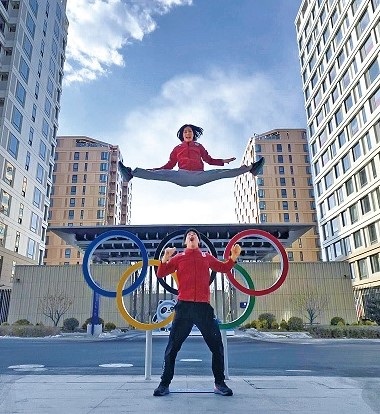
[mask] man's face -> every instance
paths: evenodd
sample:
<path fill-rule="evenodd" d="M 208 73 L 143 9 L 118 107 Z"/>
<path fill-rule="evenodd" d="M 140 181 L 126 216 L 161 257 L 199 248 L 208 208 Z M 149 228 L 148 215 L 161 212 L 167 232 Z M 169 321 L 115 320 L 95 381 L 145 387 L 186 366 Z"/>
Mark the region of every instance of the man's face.
<path fill-rule="evenodd" d="M 184 128 L 183 133 L 183 138 L 185 142 L 189 142 L 193 141 L 194 135 L 193 131 L 191 127 L 188 126 Z"/>
<path fill-rule="evenodd" d="M 199 239 L 196 233 L 192 231 L 191 231 L 187 233 L 185 241 L 186 247 L 192 249 L 198 248 L 199 244 Z"/>

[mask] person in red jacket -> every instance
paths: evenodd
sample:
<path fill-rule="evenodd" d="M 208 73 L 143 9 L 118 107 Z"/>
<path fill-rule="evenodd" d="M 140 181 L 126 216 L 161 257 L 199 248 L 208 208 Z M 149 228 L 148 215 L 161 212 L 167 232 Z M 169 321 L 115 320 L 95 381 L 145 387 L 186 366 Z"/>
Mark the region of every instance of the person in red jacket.
<path fill-rule="evenodd" d="M 166 248 L 157 271 L 157 277 L 161 278 L 177 271 L 178 287 L 178 300 L 175 306 L 175 313 L 164 358 L 163 370 L 160 383 L 154 391 L 153 396 L 163 396 L 169 394 L 169 386 L 174 375 L 175 362 L 177 354 L 185 340 L 189 335 L 194 324 L 198 327 L 212 354 L 212 369 L 215 381 L 214 393 L 226 396 L 234 395 L 232 391 L 225 383 L 224 366 L 224 350 L 220 330 L 210 302 L 210 290 L 209 286 L 210 276 L 209 270 L 225 273 L 233 268 L 242 248 L 237 244 L 232 247 L 230 259 L 224 263 L 210 254 L 200 250 L 199 246 L 201 235 L 196 229 L 191 228 L 185 231 L 184 240 L 185 250 L 173 256 L 176 248 Z"/>
<path fill-rule="evenodd" d="M 217 166 L 223 166 L 235 160 L 235 157 L 224 159 L 215 159 L 210 156 L 207 151 L 197 140 L 203 133 L 203 128 L 190 124 L 184 124 L 177 133 L 177 136 L 182 142 L 172 150 L 168 162 L 164 165 L 157 168 L 147 169 L 137 168 L 133 170 L 119 162 L 119 166 L 125 180 L 130 181 L 134 176 L 140 178 L 151 180 L 167 181 L 182 186 L 199 186 L 223 178 L 232 178 L 245 173 L 250 172 L 255 176 L 259 173 L 265 162 L 263 156 L 256 162 L 249 166 L 245 165 L 232 169 L 220 169 L 204 170 L 204 163 Z M 172 170 L 178 164 L 179 170 Z"/>

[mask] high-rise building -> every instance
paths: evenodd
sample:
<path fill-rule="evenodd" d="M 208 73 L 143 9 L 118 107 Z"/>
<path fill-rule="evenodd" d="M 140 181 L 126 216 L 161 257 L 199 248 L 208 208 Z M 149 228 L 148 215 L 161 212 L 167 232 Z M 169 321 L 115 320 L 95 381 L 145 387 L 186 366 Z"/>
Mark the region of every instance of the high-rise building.
<path fill-rule="evenodd" d="M 91 138 L 80 136 L 58 136 L 57 142 L 50 207 L 48 220 L 50 226 L 96 226 L 130 224 L 131 204 L 131 184 L 123 180 L 118 164 L 122 159 L 119 147 Z M 64 241 L 52 232 L 48 230 L 46 245 L 44 264 L 51 265 L 65 265 L 82 263 L 83 254 L 70 245 L 66 245 Z"/>
<path fill-rule="evenodd" d="M 265 166 L 256 179 L 250 174 L 245 174 L 236 178 L 234 192 L 236 203 L 235 213 L 239 223 L 315 223 L 315 227 L 311 229 L 295 242 L 290 248 L 286 249 L 290 261 L 298 261 L 313 262 L 321 260 L 318 234 L 317 229 L 314 193 L 309 155 L 305 129 L 276 129 L 254 136 L 248 143 L 243 156 L 242 164 L 250 164 L 261 156 L 265 156 Z"/>
<path fill-rule="evenodd" d="M 369 293 L 380 294 L 380 159 L 380 126 L 379 122 L 380 90 L 379 62 L 380 40 L 380 0 L 303 0 L 295 22 L 296 26 L 308 129 L 308 136 L 316 195 L 316 205 L 319 218 L 321 242 L 324 261 L 345 260 L 349 261 L 359 317 L 365 316 L 366 298 Z"/>
<path fill-rule="evenodd" d="M 43 264 L 48 215 L 58 124 L 68 26 L 66 14 L 66 0 L 35 0 L 5 1 L 1 0 L 0 5 L 0 190 L 1 203 L 0 210 L 0 287 L 12 287 L 15 264 Z"/>

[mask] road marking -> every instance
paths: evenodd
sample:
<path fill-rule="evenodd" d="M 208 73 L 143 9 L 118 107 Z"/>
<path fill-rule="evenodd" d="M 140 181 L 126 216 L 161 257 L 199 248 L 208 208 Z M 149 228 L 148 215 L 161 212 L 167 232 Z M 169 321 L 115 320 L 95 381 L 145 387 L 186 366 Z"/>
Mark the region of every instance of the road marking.
<path fill-rule="evenodd" d="M 296 369 L 292 370 L 285 370 L 288 372 L 314 372 L 311 370 L 307 370 Z"/>
<path fill-rule="evenodd" d="M 180 359 L 180 361 L 185 362 L 199 362 L 203 361 L 200 359 L 192 359 L 188 358 L 190 359 Z"/>
<path fill-rule="evenodd" d="M 100 364 L 99 367 L 112 368 L 120 368 L 129 367 L 133 367 L 133 364 L 123 363 L 111 363 L 109 364 Z"/>
<path fill-rule="evenodd" d="M 25 364 L 21 365 L 18 365 L 8 366 L 8 369 L 12 369 L 15 371 L 43 371 L 47 370 L 44 365 L 34 364 Z"/>

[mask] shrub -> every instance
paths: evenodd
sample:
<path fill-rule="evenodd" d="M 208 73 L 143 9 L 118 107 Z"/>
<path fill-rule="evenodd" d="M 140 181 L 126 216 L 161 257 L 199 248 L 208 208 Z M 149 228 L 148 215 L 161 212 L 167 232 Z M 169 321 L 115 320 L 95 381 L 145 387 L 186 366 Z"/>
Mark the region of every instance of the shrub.
<path fill-rule="evenodd" d="M 280 323 L 280 328 L 283 330 L 289 330 L 288 324 L 283 318 Z"/>
<path fill-rule="evenodd" d="M 272 321 L 271 328 L 272 329 L 279 329 L 279 325 L 275 320 L 273 323 Z"/>
<path fill-rule="evenodd" d="M 16 320 L 18 321 L 14 322 L 14 325 L 19 325 L 23 326 L 27 325 L 31 325 L 31 323 L 26 319 L 19 319 L 21 320 Z"/>
<path fill-rule="evenodd" d="M 57 335 L 60 333 L 60 329 L 58 327 L 40 326 L 34 326 L 30 324 L 28 325 L 18 325 L 14 324 L 12 325 L 4 326 L 0 326 L 0 336 L 26 337 L 44 337 L 48 336 Z"/>
<path fill-rule="evenodd" d="M 258 320 L 261 322 L 267 321 L 267 325 L 269 328 L 272 324 L 272 323 L 276 321 L 276 316 L 270 313 L 264 313 L 259 315 Z"/>
<path fill-rule="evenodd" d="M 311 326 L 307 328 L 308 332 L 314 337 L 321 338 L 367 338 L 371 339 L 375 338 L 380 339 L 380 328 L 375 326 L 352 325 L 350 326 L 333 326 Z"/>
<path fill-rule="evenodd" d="M 19 319 L 19 320 L 13 323 L 13 325 L 20 325 L 24 326 L 27 325 L 31 325 L 31 323 L 26 319 Z"/>
<path fill-rule="evenodd" d="M 260 329 L 262 328 L 262 324 L 261 321 L 257 320 L 253 320 L 250 324 L 250 326 L 251 328 Z"/>
<path fill-rule="evenodd" d="M 116 329 L 116 325 L 112 322 L 107 322 L 104 326 L 104 327 L 106 331 L 110 331 Z"/>
<path fill-rule="evenodd" d="M 339 321 L 340 322 L 344 325 L 345 323 L 344 319 L 340 317 L 336 317 L 338 316 L 334 317 L 333 317 L 330 322 L 330 325 L 334 326 L 338 325 Z"/>
<path fill-rule="evenodd" d="M 74 331 L 79 325 L 79 321 L 75 318 L 71 317 L 73 318 L 68 318 L 63 321 L 63 328 L 68 331 Z"/>
<path fill-rule="evenodd" d="M 91 317 L 87 319 L 86 320 L 82 326 L 82 328 L 86 330 L 87 329 L 87 325 L 92 323 L 92 319 Z M 104 327 L 104 321 L 103 319 L 99 317 L 98 320 L 99 318 L 99 324 L 102 324 Z"/>
<path fill-rule="evenodd" d="M 288 329 L 291 331 L 299 331 L 303 330 L 303 322 L 301 318 L 297 317 L 290 317 L 288 321 Z"/>

